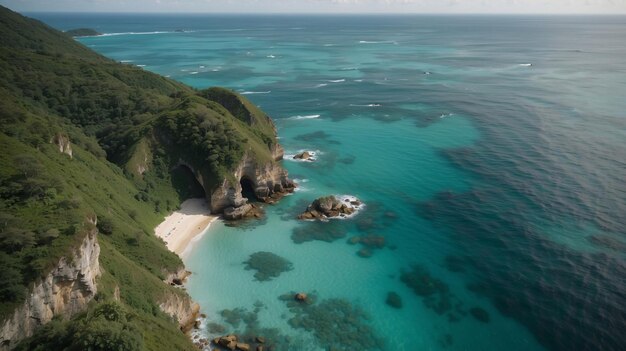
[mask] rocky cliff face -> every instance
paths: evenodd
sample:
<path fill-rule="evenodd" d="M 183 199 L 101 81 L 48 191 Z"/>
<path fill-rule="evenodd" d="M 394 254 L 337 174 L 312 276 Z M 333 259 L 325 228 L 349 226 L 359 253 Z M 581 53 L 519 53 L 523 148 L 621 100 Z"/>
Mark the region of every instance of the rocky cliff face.
<path fill-rule="evenodd" d="M 55 316 L 60 316 L 68 318 L 85 309 L 87 304 L 97 293 L 96 279 L 100 274 L 99 256 L 100 252 L 100 247 L 97 240 L 97 230 L 93 229 L 85 238 L 80 246 L 75 250 L 71 256 L 61 258 L 56 268 L 40 281 L 35 283 L 29 296 L 24 303 L 14 311 L 12 315 L 2 322 L 0 332 L 0 350 L 9 350 L 19 341 L 32 335 L 36 328 L 47 323 Z"/>
<path fill-rule="evenodd" d="M 169 293 L 162 301 L 159 306 L 162 311 L 177 320 L 182 331 L 186 333 L 194 326 L 198 317 L 200 308 L 198 304 L 193 302 L 188 296 Z"/>
<path fill-rule="evenodd" d="M 226 178 L 222 183 L 221 186 L 212 193 L 210 199 L 211 212 L 218 213 L 223 211 L 226 213 L 237 213 L 236 209 L 245 209 L 249 199 L 242 197 L 242 180 L 250 184 L 254 193 L 258 200 L 268 203 L 272 203 L 276 201 L 286 194 L 294 191 L 295 185 L 288 177 L 288 172 L 275 162 L 269 162 L 264 164 L 260 164 L 253 158 L 248 155 L 245 155 L 233 173 L 233 177 L 238 181 L 234 184 Z M 282 159 L 284 152 L 281 146 L 277 144 L 272 149 L 272 156 L 275 161 Z"/>
<path fill-rule="evenodd" d="M 59 133 L 54 136 L 50 141 L 52 143 L 56 145 L 61 153 L 64 153 L 68 155 L 69 155 L 71 159 L 73 156 L 73 152 L 70 140 L 67 136 Z"/>

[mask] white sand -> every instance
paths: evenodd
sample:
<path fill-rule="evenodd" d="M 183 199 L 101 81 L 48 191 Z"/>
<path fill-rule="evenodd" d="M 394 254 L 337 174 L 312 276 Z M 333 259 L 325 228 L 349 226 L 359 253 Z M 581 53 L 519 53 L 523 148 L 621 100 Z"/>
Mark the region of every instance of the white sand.
<path fill-rule="evenodd" d="M 181 208 L 166 217 L 164 221 L 155 228 L 155 234 L 166 242 L 168 249 L 182 257 L 182 254 L 195 237 L 205 232 L 211 224 L 218 217 L 211 215 L 205 199 L 188 199 L 181 204 Z"/>

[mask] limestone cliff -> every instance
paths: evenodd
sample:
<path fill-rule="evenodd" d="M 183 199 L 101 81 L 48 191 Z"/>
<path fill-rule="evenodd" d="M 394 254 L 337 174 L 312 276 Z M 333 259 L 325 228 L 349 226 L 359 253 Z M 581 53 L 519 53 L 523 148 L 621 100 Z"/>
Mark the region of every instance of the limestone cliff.
<path fill-rule="evenodd" d="M 56 266 L 46 277 L 35 283 L 26 301 L 19 307 L 2 323 L 0 331 L 0 350 L 9 350 L 19 341 L 32 335 L 36 328 L 47 323 L 55 316 L 60 316 L 64 318 L 68 318 L 85 309 L 88 303 L 97 293 L 96 279 L 100 274 L 99 256 L 100 252 L 100 247 L 97 240 L 97 230 L 93 229 L 84 239 L 79 247 L 75 249 L 71 256 L 61 258 Z"/>
<path fill-rule="evenodd" d="M 168 293 L 159 305 L 160 309 L 165 313 L 169 315 L 177 321 L 178 321 L 180 328 L 185 333 L 192 329 L 195 324 L 199 314 L 200 306 L 192 301 L 186 294 L 182 294 Z"/>
<path fill-rule="evenodd" d="M 213 191 L 210 197 L 211 212 L 232 212 L 232 208 L 240 208 L 244 207 L 249 199 L 242 197 L 243 190 L 242 183 L 248 183 L 251 187 L 257 199 L 267 203 L 273 203 L 279 199 L 287 193 L 293 192 L 295 185 L 288 177 L 288 172 L 276 162 L 260 163 L 252 157 L 246 154 L 241 161 L 233 173 L 234 182 L 228 179 L 224 179 L 220 187 Z M 281 146 L 277 144 L 272 150 L 272 154 L 274 161 L 282 159 L 284 151 Z"/>
<path fill-rule="evenodd" d="M 71 159 L 73 156 L 73 152 L 70 140 L 66 135 L 59 133 L 58 133 L 49 141 L 54 144 L 58 147 L 59 151 L 60 152 L 69 155 Z"/>

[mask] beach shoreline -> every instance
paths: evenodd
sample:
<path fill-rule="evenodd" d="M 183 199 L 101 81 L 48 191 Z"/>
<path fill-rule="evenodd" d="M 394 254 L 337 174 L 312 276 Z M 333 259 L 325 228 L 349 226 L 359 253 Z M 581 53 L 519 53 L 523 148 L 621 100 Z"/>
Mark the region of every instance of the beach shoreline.
<path fill-rule="evenodd" d="M 155 234 L 164 240 L 168 249 L 182 258 L 189 252 L 188 247 L 194 240 L 198 236 L 207 231 L 210 226 L 218 217 L 211 214 L 205 199 L 199 198 L 184 200 L 179 209 L 166 216 L 164 220 L 155 229 Z"/>

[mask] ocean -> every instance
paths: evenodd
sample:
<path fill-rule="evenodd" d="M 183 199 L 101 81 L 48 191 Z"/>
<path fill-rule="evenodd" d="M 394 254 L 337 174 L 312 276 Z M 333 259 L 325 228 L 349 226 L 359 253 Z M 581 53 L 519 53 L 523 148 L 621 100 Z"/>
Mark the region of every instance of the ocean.
<path fill-rule="evenodd" d="M 79 39 L 85 45 L 112 59 L 136 65 L 195 87 L 225 86 L 242 93 L 274 118 L 287 156 L 282 162 L 299 185 L 298 191 L 274 206 L 266 205 L 266 218 L 234 226 L 218 221 L 190 249 L 184 261 L 193 274 L 186 287 L 207 316 L 198 334 L 210 337 L 229 332 L 263 335 L 279 350 L 626 350 L 626 16 L 373 16 L 28 14 L 60 29 L 91 27 L 106 35 Z M 352 218 L 322 222 L 305 222 L 295 219 L 315 197 L 334 194 L 356 196 L 365 206 Z M 304 150 L 315 151 L 315 162 L 294 161 L 290 156 Z M 258 275 L 246 262 L 258 252 L 255 268 L 268 269 L 270 276 Z M 312 304 L 297 304 L 292 301 L 294 292 L 306 292 Z"/>

